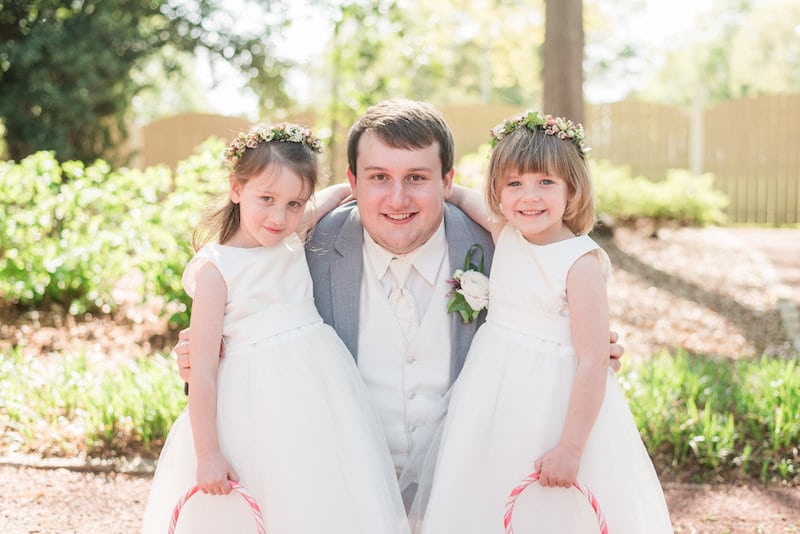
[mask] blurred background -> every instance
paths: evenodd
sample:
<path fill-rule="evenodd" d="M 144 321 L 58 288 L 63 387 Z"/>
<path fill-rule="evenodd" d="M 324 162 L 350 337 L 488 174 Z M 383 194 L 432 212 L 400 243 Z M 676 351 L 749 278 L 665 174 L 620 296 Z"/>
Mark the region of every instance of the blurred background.
<path fill-rule="evenodd" d="M 596 156 L 653 179 L 662 179 L 671 167 L 715 174 L 716 188 L 728 194 L 730 222 L 798 223 L 800 114 L 800 4 L 791 0 L 642 0 L 549 2 L 549 18 L 543 1 L 310 1 L 77 1 L 0 2 L 0 109 L 5 157 L 18 161 L 38 150 L 54 150 L 57 160 L 105 158 L 111 165 L 143 168 L 161 163 L 174 167 L 211 134 L 225 139 L 254 122 L 293 119 L 313 128 L 326 139 L 332 180 L 344 180 L 343 144 L 349 126 L 371 103 L 397 96 L 430 101 L 444 112 L 457 138 L 457 160 L 480 149 L 490 127 L 509 115 L 531 107 L 584 121 Z"/>

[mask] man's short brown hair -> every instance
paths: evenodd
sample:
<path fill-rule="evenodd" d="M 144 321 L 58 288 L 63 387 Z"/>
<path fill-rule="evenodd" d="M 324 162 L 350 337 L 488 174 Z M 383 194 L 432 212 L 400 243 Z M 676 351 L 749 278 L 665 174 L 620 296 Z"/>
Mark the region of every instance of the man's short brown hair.
<path fill-rule="evenodd" d="M 348 166 L 355 177 L 359 141 L 364 132 L 373 131 L 383 143 L 393 148 L 410 150 L 423 149 L 438 141 L 443 178 L 454 166 L 454 142 L 452 133 L 440 112 L 427 103 L 404 99 L 391 99 L 379 103 L 369 108 L 363 116 L 354 124 L 349 133 L 347 148 Z"/>

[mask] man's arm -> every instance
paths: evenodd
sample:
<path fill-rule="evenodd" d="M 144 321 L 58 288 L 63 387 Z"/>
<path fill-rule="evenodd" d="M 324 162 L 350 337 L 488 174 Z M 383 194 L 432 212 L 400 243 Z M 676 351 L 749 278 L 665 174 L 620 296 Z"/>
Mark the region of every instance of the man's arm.
<path fill-rule="evenodd" d="M 482 195 L 476 191 L 460 185 L 454 185 L 450 196 L 447 201 L 459 207 L 468 217 L 481 226 L 491 234 L 494 242 L 496 243 L 500 233 L 506 222 L 490 215 Z"/>
<path fill-rule="evenodd" d="M 314 193 L 311 201 L 307 204 L 302 221 L 298 229 L 298 235 L 305 240 L 306 235 L 310 232 L 319 221 L 323 217 L 331 211 L 352 197 L 352 189 L 348 183 L 341 183 L 326 187 Z"/>

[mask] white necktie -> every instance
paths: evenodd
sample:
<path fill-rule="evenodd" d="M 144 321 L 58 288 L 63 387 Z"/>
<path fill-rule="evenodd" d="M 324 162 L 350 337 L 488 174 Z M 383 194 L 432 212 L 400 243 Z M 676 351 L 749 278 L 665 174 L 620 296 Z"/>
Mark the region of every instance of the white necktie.
<path fill-rule="evenodd" d="M 394 310 L 401 328 L 405 334 L 406 338 L 410 340 L 413 336 L 419 323 L 416 301 L 410 291 L 404 287 L 412 266 L 409 259 L 402 257 L 392 259 L 389 265 L 393 280 L 393 286 L 389 296 L 389 300 Z"/>

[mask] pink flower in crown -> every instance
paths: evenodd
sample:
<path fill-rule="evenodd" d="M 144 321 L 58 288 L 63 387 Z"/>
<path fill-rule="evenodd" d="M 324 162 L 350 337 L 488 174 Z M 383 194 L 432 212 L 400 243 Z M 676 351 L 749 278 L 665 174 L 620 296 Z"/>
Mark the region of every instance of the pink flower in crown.
<path fill-rule="evenodd" d="M 289 142 L 307 145 L 313 152 L 322 153 L 322 144 L 320 139 L 312 135 L 311 131 L 298 125 L 286 123 L 279 123 L 268 129 L 262 126 L 258 126 L 246 133 L 240 133 L 223 153 L 223 158 L 227 166 L 231 169 L 235 168 L 236 164 L 248 148 L 255 149 L 260 143 L 277 142 Z"/>
<path fill-rule="evenodd" d="M 550 114 L 544 115 L 534 111 L 527 111 L 521 115 L 504 121 L 490 130 L 490 145 L 493 149 L 499 141 L 509 134 L 521 127 L 526 127 L 533 131 L 541 131 L 546 135 L 554 136 L 562 140 L 568 140 L 577 146 L 583 158 L 587 158 L 590 148 L 583 144 L 585 133 L 583 126 L 563 117 L 554 117 Z"/>

